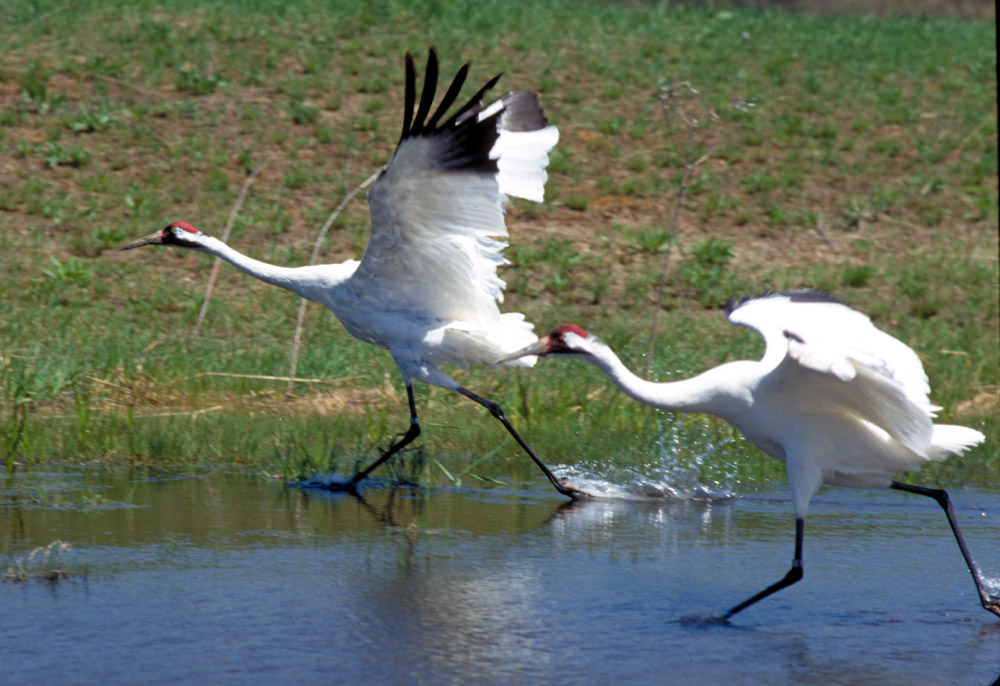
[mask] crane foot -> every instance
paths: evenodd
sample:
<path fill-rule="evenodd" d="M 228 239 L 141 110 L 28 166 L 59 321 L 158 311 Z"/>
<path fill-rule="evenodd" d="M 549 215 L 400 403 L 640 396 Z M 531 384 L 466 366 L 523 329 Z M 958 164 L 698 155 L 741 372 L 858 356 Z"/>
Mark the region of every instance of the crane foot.
<path fill-rule="evenodd" d="M 983 607 L 987 610 L 999 616 L 1000 616 L 1000 597 L 991 594 L 983 600 Z"/>
<path fill-rule="evenodd" d="M 565 480 L 560 480 L 557 489 L 562 494 L 575 500 L 589 499 L 598 497 L 594 494 L 576 487 Z"/>

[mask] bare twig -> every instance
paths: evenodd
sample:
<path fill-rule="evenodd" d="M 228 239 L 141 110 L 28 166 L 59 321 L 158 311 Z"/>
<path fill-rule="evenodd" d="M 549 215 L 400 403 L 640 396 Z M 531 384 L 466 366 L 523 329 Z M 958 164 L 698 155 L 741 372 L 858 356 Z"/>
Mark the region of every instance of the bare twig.
<path fill-rule="evenodd" d="M 24 26 L 12 35 L 8 41 L 7 48 L 10 49 L 19 37 L 31 28 L 54 15 L 69 9 L 78 4 L 78 2 L 71 2 L 43 14 L 38 17 Z"/>
<path fill-rule="evenodd" d="M 230 213 L 222 238 L 223 243 L 227 241 L 240 208 L 252 184 L 256 178 L 270 162 L 272 157 L 268 157 L 263 163 L 248 176 L 243 185 L 236 201 Z M 213 264 L 200 311 L 192 335 L 197 336 L 206 315 L 221 262 L 220 258 L 216 257 Z"/>
<path fill-rule="evenodd" d="M 152 413 L 133 413 L 131 417 L 135 419 L 157 417 L 187 416 L 195 420 L 199 415 L 226 409 L 226 405 L 217 405 L 211 407 L 190 411 L 172 411 Z M 43 415 L 38 418 L 48 421 L 58 421 L 78 418 L 76 414 Z M 91 408 L 91 412 L 103 412 L 110 413 L 112 410 L 103 410 L 100 408 Z"/>
<path fill-rule="evenodd" d="M 826 230 L 824 217 L 820 214 L 817 219 L 815 229 L 817 233 L 829 246 L 832 251 L 836 252 L 840 252 L 840 251 L 836 244 L 829 235 Z"/>
<path fill-rule="evenodd" d="M 314 264 L 318 256 L 320 248 L 330 227 L 349 202 L 359 193 L 369 187 L 375 180 L 385 167 L 381 167 L 358 186 L 351 191 L 334 210 L 328 218 L 317 237 L 311 255 L 310 264 Z"/>
<path fill-rule="evenodd" d="M 350 192 L 346 196 L 330 215 L 317 236 L 310 258 L 310 265 L 315 264 L 321 246 L 330 227 L 349 202 L 361 192 L 373 183 L 384 167 L 378 170 Z M 304 324 L 305 310 L 308 300 L 302 299 L 299 305 L 296 327 L 293 342 L 290 368 L 286 390 L 286 395 L 291 395 L 293 391 L 298 358 Z"/>
<path fill-rule="evenodd" d="M 663 256 L 656 294 L 655 306 L 651 318 L 648 348 L 646 357 L 645 378 L 650 376 L 658 326 L 659 313 L 662 308 L 669 269 L 672 249 L 676 241 L 680 215 L 694 170 L 709 160 L 718 147 L 718 142 L 699 157 L 684 164 L 674 204 L 667 246 Z M 695 96 L 700 93 L 685 81 L 662 87 L 658 98 L 666 113 L 675 113 L 688 128 L 688 155 L 692 154 L 698 141 L 696 134 L 709 124 L 721 121 L 715 111 L 709 110 L 707 122 L 701 122 L 697 119 L 689 117 L 678 107 L 674 106 L 674 101 L 683 90 Z"/>
<path fill-rule="evenodd" d="M 152 400 L 149 395 L 138 390 L 133 386 L 116 383 L 89 375 L 85 375 L 84 378 L 98 384 L 107 386 L 124 392 L 132 398 L 137 398 L 148 401 Z"/>
<path fill-rule="evenodd" d="M 957 146 L 946 155 L 943 161 L 945 162 L 950 161 L 958 157 L 973 137 L 988 123 L 995 120 L 995 115 L 992 113 L 986 115 L 982 121 L 974 127 L 968 133 Z"/>
<path fill-rule="evenodd" d="M 698 121 L 689 119 L 681 109 L 673 106 L 673 101 L 684 90 L 695 96 L 699 95 L 699 92 L 691 86 L 690 82 L 683 81 L 676 84 L 662 86 L 661 91 L 657 97 L 664 109 L 679 116 L 684 123 L 691 128 L 698 128 Z"/>
<path fill-rule="evenodd" d="M 219 377 L 249 379 L 272 381 L 284 381 L 300 383 L 329 384 L 361 379 L 368 378 L 368 375 L 358 375 L 341 377 L 330 379 L 297 378 L 284 376 L 256 375 L 219 372 L 205 372 L 183 377 L 172 381 L 170 385 L 195 378 L 204 377 Z"/>
<path fill-rule="evenodd" d="M 134 419 L 138 419 L 160 417 L 183 416 L 187 416 L 194 420 L 200 415 L 218 411 L 225 409 L 224 405 L 218 405 L 193 411 L 179 411 L 152 413 L 136 413 L 132 415 Z"/>
<path fill-rule="evenodd" d="M 153 92 L 128 82 L 124 80 L 101 74 L 93 74 L 94 78 L 101 79 L 120 86 L 124 88 L 133 90 L 146 96 L 151 98 L 155 98 L 158 96 Z"/>

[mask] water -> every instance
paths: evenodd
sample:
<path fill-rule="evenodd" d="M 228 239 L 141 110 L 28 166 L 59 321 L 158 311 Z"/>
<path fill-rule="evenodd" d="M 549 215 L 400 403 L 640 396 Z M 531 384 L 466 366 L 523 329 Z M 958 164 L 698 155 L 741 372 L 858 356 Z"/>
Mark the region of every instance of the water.
<path fill-rule="evenodd" d="M 0 682 L 60 684 L 298 683 L 519 684 L 911 684 L 986 685 L 1000 675 L 1000 620 L 981 609 L 941 509 L 929 499 L 888 491 L 824 490 L 815 498 L 806 530 L 804 580 L 738 615 L 729 625 L 702 625 L 680 619 L 718 614 L 785 575 L 793 547 L 793 515 L 785 486 L 726 500 L 611 500 L 568 505 L 539 479 L 526 487 L 412 490 L 374 486 L 359 497 L 293 488 L 241 474 L 211 473 L 195 478 L 157 478 L 113 471 L 28 475 L 0 490 L 0 560 L 29 579 L 0 584 Z M 1000 490 L 958 489 L 951 494 L 970 547 L 993 583 L 1000 583 Z M 30 551 L 57 540 L 73 548 L 44 558 Z M 61 569 L 69 575 L 54 581 L 39 580 L 43 569 Z"/>

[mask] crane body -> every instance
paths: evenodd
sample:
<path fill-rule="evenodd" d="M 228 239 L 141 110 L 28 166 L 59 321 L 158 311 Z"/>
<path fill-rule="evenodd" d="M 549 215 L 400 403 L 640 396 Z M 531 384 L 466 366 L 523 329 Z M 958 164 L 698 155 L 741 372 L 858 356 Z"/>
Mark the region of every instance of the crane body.
<path fill-rule="evenodd" d="M 802 290 L 733 301 L 726 307 L 730 322 L 757 330 L 767 345 L 761 361 L 730 361 L 686 380 L 660 383 L 644 380 L 633 374 L 604 342 L 575 325 L 560 326 L 551 335 L 501 360 L 551 355 L 581 359 L 598 367 L 625 393 L 636 400 L 668 411 L 701 412 L 715 415 L 736 427 L 749 441 L 771 457 L 786 463 L 795 513 L 796 535 L 792 568 L 783 579 L 728 611 L 724 620 L 765 597 L 801 579 L 804 524 L 812 496 L 822 484 L 866 488 L 891 488 L 934 498 L 944 510 L 974 580 L 984 608 L 1000 616 L 1000 598 L 988 589 L 958 527 L 947 491 L 897 482 L 893 476 L 960 453 L 984 440 L 982 432 L 965 426 L 932 423 L 938 408 L 929 402 L 929 384 L 918 356 L 911 348 L 875 327 L 868 318 L 821 291 Z"/>
<path fill-rule="evenodd" d="M 439 367 L 447 362 L 463 368 L 476 363 L 490 363 L 534 340 L 533 327 L 520 313 L 500 313 L 504 284 L 497 274 L 508 235 L 504 220 L 504 206 L 510 196 L 542 201 L 549 153 L 558 140 L 558 128 L 548 125 L 535 93 L 511 92 L 485 108 L 480 99 L 500 79 L 498 74 L 445 120 L 466 79 L 469 65 L 463 65 L 434 111 L 438 73 L 437 55 L 431 48 L 418 104 L 413 58 L 407 53 L 403 127 L 397 148 L 368 191 L 372 231 L 363 257 L 338 264 L 291 267 L 271 265 L 245 255 L 185 222 L 177 221 L 154 233 L 124 246 L 126 250 L 148 245 L 174 246 L 214 255 L 254 277 L 328 307 L 355 338 L 390 351 L 406 386 L 411 420 L 409 430 L 374 463 L 337 487 L 351 490 L 375 468 L 415 439 L 421 433 L 412 388 L 416 380 L 460 393 L 486 407 L 500 421 L 561 493 L 574 498 L 584 494 L 555 477 L 514 429 L 498 405 L 464 388 Z M 509 364 L 531 367 L 535 359 L 521 358 Z"/>

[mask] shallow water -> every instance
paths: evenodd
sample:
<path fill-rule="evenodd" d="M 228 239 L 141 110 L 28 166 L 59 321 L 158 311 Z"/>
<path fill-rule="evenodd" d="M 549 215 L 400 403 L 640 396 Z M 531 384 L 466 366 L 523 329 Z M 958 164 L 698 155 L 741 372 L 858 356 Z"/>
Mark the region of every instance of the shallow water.
<path fill-rule="evenodd" d="M 1000 673 L 1000 621 L 981 608 L 943 514 L 932 500 L 890 491 L 823 490 L 813 501 L 805 538 L 805 579 L 721 625 L 681 621 L 720 613 L 785 575 L 793 547 L 793 515 L 785 486 L 715 502 L 689 500 L 599 501 L 568 505 L 542 482 L 527 488 L 395 489 L 377 484 L 363 491 L 364 498 L 297 488 L 240 474 L 212 473 L 194 478 L 154 478 L 113 470 L 28 475 L 0 489 L 0 560 L 29 580 L 0 583 L 2 683 L 88 684 L 263 683 L 545 683 L 908 684 L 989 685 Z M 958 489 L 951 493 L 971 550 L 993 583 L 1000 583 L 1000 490 Z M 45 556 L 31 550 L 57 540 L 73 548 Z M 45 568 L 69 573 L 55 582 L 39 580 Z"/>

